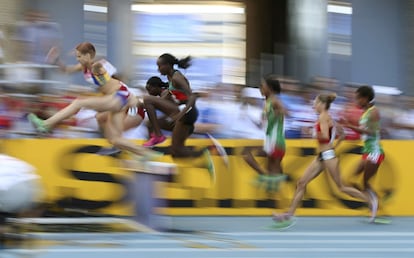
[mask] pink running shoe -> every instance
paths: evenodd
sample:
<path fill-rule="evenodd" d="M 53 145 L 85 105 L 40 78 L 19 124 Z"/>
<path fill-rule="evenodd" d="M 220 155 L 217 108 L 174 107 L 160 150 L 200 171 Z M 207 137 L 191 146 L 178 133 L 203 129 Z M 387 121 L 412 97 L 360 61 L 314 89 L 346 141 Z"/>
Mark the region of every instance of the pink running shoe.
<path fill-rule="evenodd" d="M 164 142 L 166 139 L 167 138 L 163 135 L 159 136 L 153 135 L 148 141 L 143 144 L 143 146 L 147 147 L 151 147 L 156 145 L 157 144 Z"/>

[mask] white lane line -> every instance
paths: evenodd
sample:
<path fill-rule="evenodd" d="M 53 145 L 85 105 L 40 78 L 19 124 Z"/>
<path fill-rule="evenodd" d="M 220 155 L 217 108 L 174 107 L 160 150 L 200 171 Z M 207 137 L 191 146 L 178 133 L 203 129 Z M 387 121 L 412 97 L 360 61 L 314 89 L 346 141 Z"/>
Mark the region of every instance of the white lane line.
<path fill-rule="evenodd" d="M 70 241 L 71 243 L 90 244 L 152 244 L 152 243 L 156 244 L 181 243 L 185 240 L 188 240 L 194 242 L 210 243 L 225 242 L 229 242 L 229 241 L 241 243 L 251 243 L 258 244 L 262 243 L 289 244 L 316 244 L 320 243 L 325 244 L 414 244 L 414 239 L 410 240 L 404 239 L 394 239 L 390 240 L 374 239 L 373 240 L 361 239 L 350 240 L 346 239 L 341 240 L 323 239 L 294 239 L 290 240 L 282 239 L 264 239 L 260 240 L 256 239 L 208 239 L 198 238 L 188 239 L 182 238 L 184 239 L 170 240 L 166 239 L 156 240 L 157 239 L 151 240 L 134 239 L 128 240 L 62 240 L 62 242 L 66 241 Z"/>
<path fill-rule="evenodd" d="M 361 253 L 391 253 L 414 253 L 414 248 L 383 248 L 379 247 L 365 248 L 339 248 L 335 247 L 329 248 L 310 248 L 308 247 L 299 249 L 297 248 L 213 248 L 163 248 L 157 247 L 159 248 L 77 248 L 79 249 L 73 248 L 69 249 L 65 248 L 61 249 L 10 249 L 4 250 L 10 253 L 38 253 L 42 252 L 49 253 L 114 253 L 151 252 L 159 253 L 172 252 L 233 252 L 237 251 L 242 252 L 277 252 L 300 253 L 313 253 L 317 252 L 322 253 L 330 252 L 341 253 L 352 253 L 356 252 Z"/>
<path fill-rule="evenodd" d="M 300 232 L 278 231 L 275 230 L 274 232 L 215 232 L 212 234 L 227 236 L 278 236 L 282 235 L 287 236 L 357 236 L 355 237 L 362 236 L 382 236 L 380 237 L 399 236 L 403 237 L 410 236 L 414 236 L 414 232 L 394 232 L 382 231 L 360 232 L 348 232 L 350 231 L 342 232 Z"/>

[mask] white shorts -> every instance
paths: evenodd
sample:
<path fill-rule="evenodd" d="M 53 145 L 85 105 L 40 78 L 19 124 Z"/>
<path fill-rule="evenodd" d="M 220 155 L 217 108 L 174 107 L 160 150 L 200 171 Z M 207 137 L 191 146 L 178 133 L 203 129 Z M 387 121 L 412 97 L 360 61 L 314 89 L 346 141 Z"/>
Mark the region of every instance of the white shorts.
<path fill-rule="evenodd" d="M 318 160 L 320 161 L 324 161 L 336 158 L 336 154 L 334 150 L 335 149 L 328 149 L 330 150 L 323 151 L 319 153 Z"/>

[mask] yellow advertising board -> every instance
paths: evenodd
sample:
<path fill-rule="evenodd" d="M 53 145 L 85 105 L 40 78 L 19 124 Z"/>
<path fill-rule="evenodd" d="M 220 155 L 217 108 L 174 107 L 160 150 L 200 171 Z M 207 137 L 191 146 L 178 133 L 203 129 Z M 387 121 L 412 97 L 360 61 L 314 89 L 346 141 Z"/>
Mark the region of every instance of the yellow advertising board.
<path fill-rule="evenodd" d="M 168 152 L 169 140 L 157 147 L 157 150 L 167 152 L 162 161 L 178 164 L 178 174 L 160 182 L 156 182 L 157 191 L 153 193 L 155 198 L 164 199 L 165 206 L 157 209 L 159 213 L 171 215 L 270 215 L 273 210 L 281 211 L 287 208 L 294 192 L 296 183 L 306 168 L 316 156 L 315 141 L 310 139 L 287 140 L 287 152 L 283 162 L 284 173 L 290 178 L 281 185 L 280 190 L 274 194 L 269 193 L 253 184 L 256 174 L 242 159 L 241 152 L 247 146 L 261 146 L 261 140 L 233 139 L 223 139 L 219 142 L 224 146 L 229 156 L 229 167 L 225 165 L 217 154 L 212 154 L 217 174 L 215 182 L 211 181 L 208 172 L 199 165 L 203 163 L 202 158 L 190 159 L 172 159 Z M 3 141 L 3 149 L 6 154 L 19 158 L 35 166 L 43 181 L 46 191 L 46 202 L 56 203 L 63 207 L 70 207 L 89 210 L 104 214 L 130 216 L 134 211 L 134 198 L 131 186 L 135 173 L 121 169 L 120 158 L 96 155 L 97 150 L 109 144 L 103 139 L 7 139 Z M 414 141 L 383 140 L 386 157 L 377 175 L 372 182 L 380 198 L 380 213 L 384 215 L 401 216 L 414 216 L 414 207 L 410 198 L 414 192 L 412 185 L 414 178 L 411 152 L 414 146 Z M 368 215 L 368 209 L 364 203 L 340 193 L 327 173 L 323 173 L 309 184 L 302 205 L 297 211 L 298 215 L 338 216 L 343 215 Z M 347 141 L 343 143 L 338 150 L 342 177 L 347 184 L 361 185 L 361 178 L 352 174 L 360 158 L 360 142 Z M 209 139 L 189 139 L 186 145 L 198 148 L 210 145 Z M 264 165 L 265 158 L 258 158 Z"/>

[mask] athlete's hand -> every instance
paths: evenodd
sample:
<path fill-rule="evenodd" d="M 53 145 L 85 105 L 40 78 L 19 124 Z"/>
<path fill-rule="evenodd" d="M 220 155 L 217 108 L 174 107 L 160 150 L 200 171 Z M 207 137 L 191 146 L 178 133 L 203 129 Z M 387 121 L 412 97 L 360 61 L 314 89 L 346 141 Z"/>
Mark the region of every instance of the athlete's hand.
<path fill-rule="evenodd" d="M 349 126 L 350 124 L 350 122 L 346 119 L 342 117 L 337 121 L 340 125 L 341 125 L 345 127 Z"/>
<path fill-rule="evenodd" d="M 60 52 L 58 47 L 52 47 L 47 54 L 45 59 L 46 63 L 51 64 L 56 64 L 58 61 L 60 56 Z"/>

